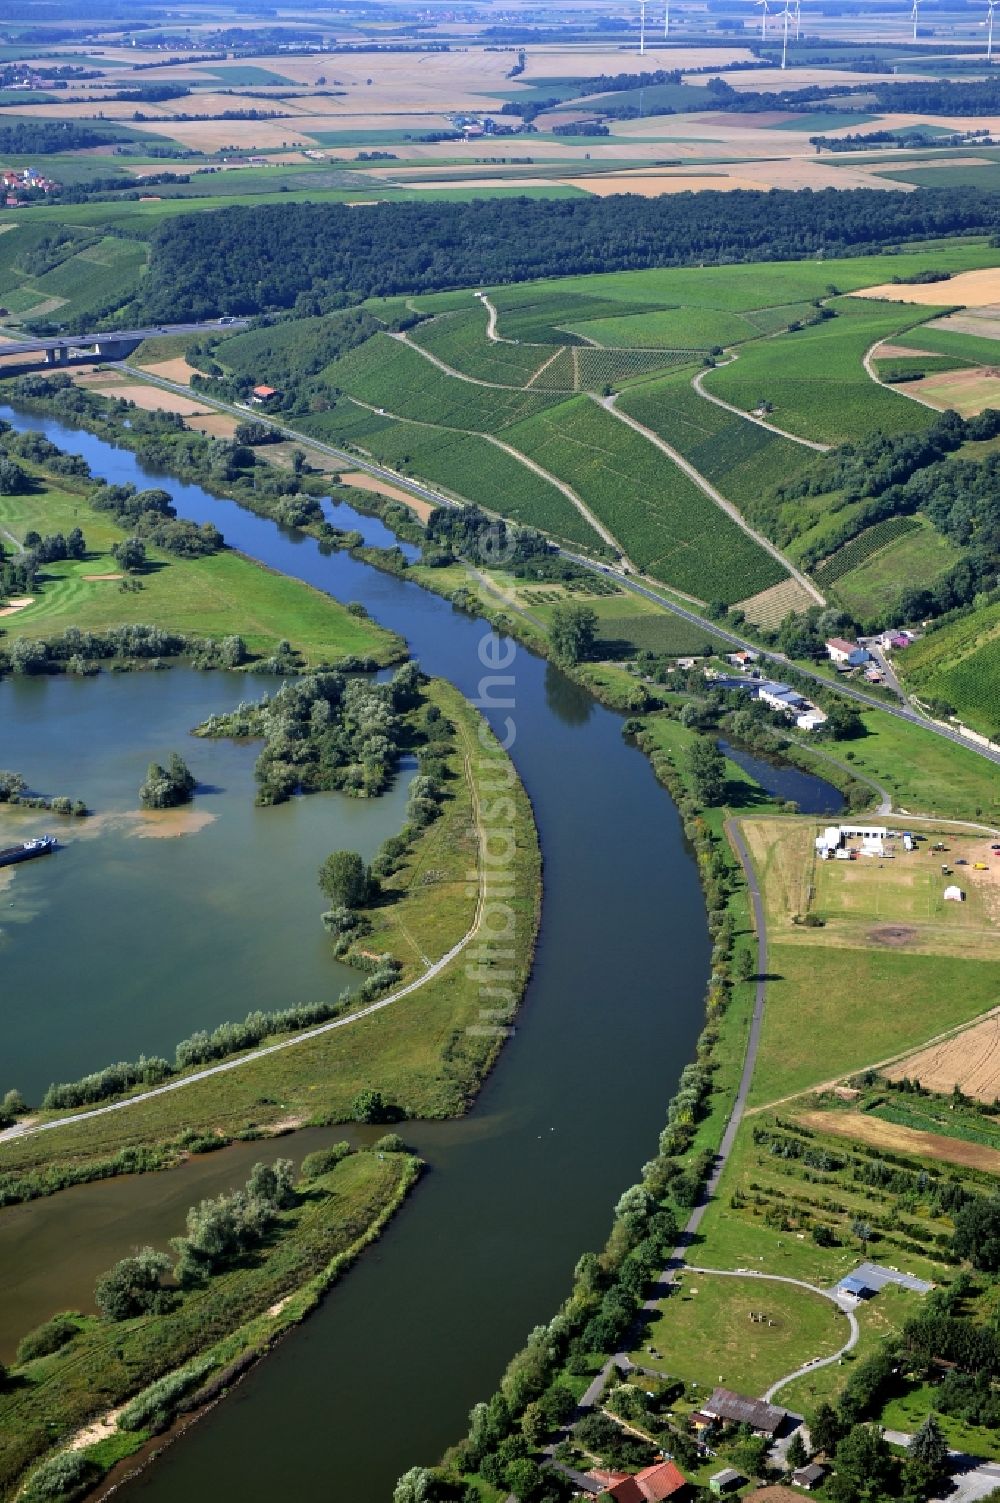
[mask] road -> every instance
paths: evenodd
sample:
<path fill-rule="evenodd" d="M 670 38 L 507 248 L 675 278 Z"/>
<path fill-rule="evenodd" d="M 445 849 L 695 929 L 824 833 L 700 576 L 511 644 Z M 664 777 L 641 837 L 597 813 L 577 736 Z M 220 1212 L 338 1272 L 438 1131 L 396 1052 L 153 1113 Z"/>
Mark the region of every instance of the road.
<path fill-rule="evenodd" d="M 449 966 L 469 945 L 482 926 L 486 891 L 485 838 L 479 794 L 472 769 L 472 755 L 466 742 L 465 767 L 470 789 L 479 848 L 477 905 L 471 927 L 451 949 L 413 981 L 371 1004 L 345 1016 L 337 1018 L 173 1080 L 156 1087 L 108 1104 L 43 1122 L 29 1120 L 0 1132 L 0 1141 L 29 1136 L 129 1108 L 141 1102 L 163 1095 L 279 1052 L 338 1029 L 349 1026 L 384 1009 L 423 987 Z"/>
<path fill-rule="evenodd" d="M 936 724 L 908 707 L 888 703 L 845 683 L 834 684 L 822 674 L 789 660 L 785 654 L 766 650 L 691 609 L 677 604 L 632 573 L 553 544 L 558 553 L 592 572 L 612 577 L 616 583 L 719 638 L 736 650 L 752 650 L 763 660 L 789 669 L 866 707 L 885 711 L 966 748 L 1000 766 L 1000 748 L 983 747 L 947 727 Z M 412 494 L 437 506 L 460 507 L 463 503 L 427 485 L 345 450 L 313 438 L 269 418 L 268 423 L 288 439 L 344 462 L 344 466 L 369 474 L 390 484 L 409 490 Z M 192 392 L 190 387 L 123 364 L 119 368 L 125 373 L 189 398 L 195 394 L 208 405 L 245 421 L 252 410 Z"/>
<path fill-rule="evenodd" d="M 140 343 L 147 338 L 176 335 L 218 334 L 223 327 L 227 333 L 244 329 L 248 326 L 248 320 L 234 318 L 222 326 L 218 320 L 143 327 L 138 329 L 97 331 L 74 335 L 62 335 L 43 338 L 20 340 L 0 338 L 0 355 L 28 354 L 67 349 L 80 349 L 99 344 Z"/>
<path fill-rule="evenodd" d="M 597 399 L 602 406 L 660 450 L 716 505 L 738 526 L 783 567 L 817 605 L 826 605 L 826 599 L 811 581 L 787 559 L 773 543 L 748 523 L 740 510 L 709 482 L 693 464 L 652 430 L 616 406 L 618 394 L 613 393 L 609 396 Z"/>
<path fill-rule="evenodd" d="M 734 353 L 728 360 L 697 374 L 692 380 L 692 385 L 699 395 L 713 404 L 782 438 L 820 453 L 830 452 L 831 445 L 809 440 L 793 434 L 758 416 L 747 412 L 725 401 L 704 388 L 703 383 L 710 371 L 731 363 L 737 358 Z"/>
<path fill-rule="evenodd" d="M 793 1277 L 770 1274 L 752 1269 L 720 1270 L 687 1264 L 690 1273 L 715 1277 L 753 1279 L 796 1286 L 827 1300 L 848 1318 L 850 1330 L 848 1340 L 834 1353 L 828 1357 L 813 1359 L 774 1382 L 762 1396 L 764 1402 L 771 1402 L 778 1391 L 793 1381 L 837 1362 L 857 1344 L 861 1332 L 853 1309 L 845 1298 L 839 1297 L 835 1292 Z"/>

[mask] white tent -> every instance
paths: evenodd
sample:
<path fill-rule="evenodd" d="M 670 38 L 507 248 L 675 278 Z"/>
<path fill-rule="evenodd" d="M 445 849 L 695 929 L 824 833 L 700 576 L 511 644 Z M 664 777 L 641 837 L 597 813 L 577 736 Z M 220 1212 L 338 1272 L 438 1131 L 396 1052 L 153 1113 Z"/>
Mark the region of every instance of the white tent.
<path fill-rule="evenodd" d="M 945 890 L 943 899 L 959 902 L 964 901 L 964 892 L 956 885 L 950 885 Z"/>

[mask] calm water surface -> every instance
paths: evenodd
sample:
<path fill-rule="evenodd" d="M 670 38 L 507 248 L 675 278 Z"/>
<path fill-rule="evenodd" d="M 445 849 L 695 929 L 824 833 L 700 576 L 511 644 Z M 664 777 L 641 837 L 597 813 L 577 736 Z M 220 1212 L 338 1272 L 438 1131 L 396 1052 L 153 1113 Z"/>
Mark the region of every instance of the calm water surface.
<path fill-rule="evenodd" d="M 653 1150 L 668 1099 L 700 1029 L 710 944 L 700 892 L 675 810 L 640 753 L 621 740 L 620 720 L 546 663 L 517 648 L 510 707 L 487 713 L 502 735 L 510 718 L 513 756 L 533 801 L 545 858 L 545 900 L 536 963 L 516 1030 L 470 1116 L 461 1122 L 407 1126 L 406 1135 L 430 1160 L 426 1180 L 384 1236 L 310 1321 L 250 1375 L 237 1392 L 123 1493 L 138 1503 L 204 1503 L 365 1498 L 388 1503 L 396 1476 L 413 1462 L 432 1460 L 463 1431 L 467 1410 L 492 1390 L 508 1358 L 564 1296 L 579 1252 L 602 1243 L 618 1196 Z M 216 522 L 231 545 L 345 599 L 361 600 L 378 620 L 405 636 L 426 670 L 449 678 L 473 699 L 481 698 L 483 626 L 427 592 L 341 555 L 324 555 L 315 542 L 170 479 L 166 482 L 182 516 Z M 39 427 L 63 448 L 86 455 L 97 475 L 144 485 L 162 483 L 130 454 L 56 422 L 1 412 L 20 428 Z"/>

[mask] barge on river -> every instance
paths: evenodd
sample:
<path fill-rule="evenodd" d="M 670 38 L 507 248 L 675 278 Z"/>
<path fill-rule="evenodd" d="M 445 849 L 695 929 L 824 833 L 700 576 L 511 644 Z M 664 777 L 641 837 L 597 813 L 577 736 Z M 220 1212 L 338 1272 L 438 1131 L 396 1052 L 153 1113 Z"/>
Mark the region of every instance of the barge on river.
<path fill-rule="evenodd" d="M 49 854 L 57 848 L 58 843 L 55 837 L 47 835 L 27 840 L 18 845 L 0 849 L 0 867 L 6 866 L 33 859 Z"/>

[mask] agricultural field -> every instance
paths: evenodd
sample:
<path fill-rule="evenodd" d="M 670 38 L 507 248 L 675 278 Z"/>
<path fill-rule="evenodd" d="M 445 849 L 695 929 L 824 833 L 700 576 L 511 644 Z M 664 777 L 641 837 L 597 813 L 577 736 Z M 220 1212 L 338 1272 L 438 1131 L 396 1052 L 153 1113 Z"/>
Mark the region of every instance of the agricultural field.
<path fill-rule="evenodd" d="M 889 1080 L 916 1080 L 927 1090 L 947 1095 L 957 1087 L 967 1096 L 991 1105 L 1000 1099 L 1000 1013 L 994 1012 L 982 1020 L 942 1041 L 902 1060 L 884 1072 Z"/>
<path fill-rule="evenodd" d="M 960 556 L 959 550 L 924 517 L 890 519 L 886 521 L 916 520 L 917 527 L 902 529 L 893 534 L 890 528 L 880 546 L 871 546 L 877 540 L 867 539 L 867 531 L 857 541 L 868 541 L 867 551 L 860 560 L 837 574 L 834 581 L 821 569 L 814 575 L 824 591 L 832 582 L 834 596 L 861 620 L 878 615 L 897 596 L 903 587 L 929 587 L 956 563 Z M 830 565 L 839 567 L 852 545 L 848 544 L 833 556 Z"/>
<path fill-rule="evenodd" d="M 797 476 L 813 459 L 813 452 L 724 410 L 701 397 L 692 387 L 690 370 L 629 389 L 616 404 L 676 448 L 694 467 L 753 519 L 762 493 Z"/>
<path fill-rule="evenodd" d="M 508 442 L 569 484 L 617 538 L 628 557 L 647 573 L 701 599 L 736 601 L 782 580 L 784 569 L 716 507 L 662 452 L 591 399 L 577 396 L 504 432 Z"/>
<path fill-rule="evenodd" d="M 959 717 L 980 733 L 994 737 L 1000 735 L 1000 605 L 995 604 L 975 611 L 950 624 L 928 633 L 898 657 L 896 664 L 908 691 L 950 702 Z"/>
<path fill-rule="evenodd" d="M 346 444 L 404 474 L 426 481 L 450 494 L 527 525 L 538 527 L 568 542 L 599 550 L 604 546 L 585 518 L 556 487 L 485 437 L 387 418 L 342 398 L 332 409 L 295 420 L 302 432 L 331 444 Z"/>
<path fill-rule="evenodd" d="M 559 400 L 555 395 L 482 386 L 447 375 L 405 342 L 380 333 L 326 368 L 322 375 L 331 386 L 344 390 L 353 397 L 393 415 L 461 431 L 500 434 L 513 425 L 539 413 Z"/>
<path fill-rule="evenodd" d="M 921 529 L 921 522 L 911 516 L 894 516 L 882 520 L 857 535 L 820 564 L 814 572 L 817 582 L 825 588 L 837 582 L 844 576 L 867 562 L 872 556 L 885 550 L 902 540 L 906 535 Z"/>
<path fill-rule="evenodd" d="M 86 230 L 65 233 L 59 244 L 45 244 L 51 235 L 51 227 L 33 221 L 7 229 L 0 236 L 0 305 L 6 307 L 15 324 L 31 316 L 39 317 L 57 312 L 60 319 L 78 316 L 100 316 L 107 308 L 116 308 L 129 288 L 136 286 L 148 253 L 144 244 Z"/>
<path fill-rule="evenodd" d="M 1000 339 L 972 333 L 955 327 L 951 320 L 937 320 L 923 325 L 914 331 L 904 334 L 893 342 L 901 347 L 947 356 L 981 365 L 994 365 L 1000 362 Z"/>
<path fill-rule="evenodd" d="M 859 439 L 879 430 L 889 432 L 920 430 L 933 419 L 929 411 L 891 390 L 874 385 L 863 368 L 863 356 L 873 344 L 905 331 L 925 316 L 924 310 L 901 306 L 890 307 L 857 299 L 834 298 L 829 305 L 838 315 L 818 325 L 747 346 L 736 360 L 709 373 L 704 388 L 750 413 L 767 403 L 768 421 L 799 436 L 833 445 Z"/>

